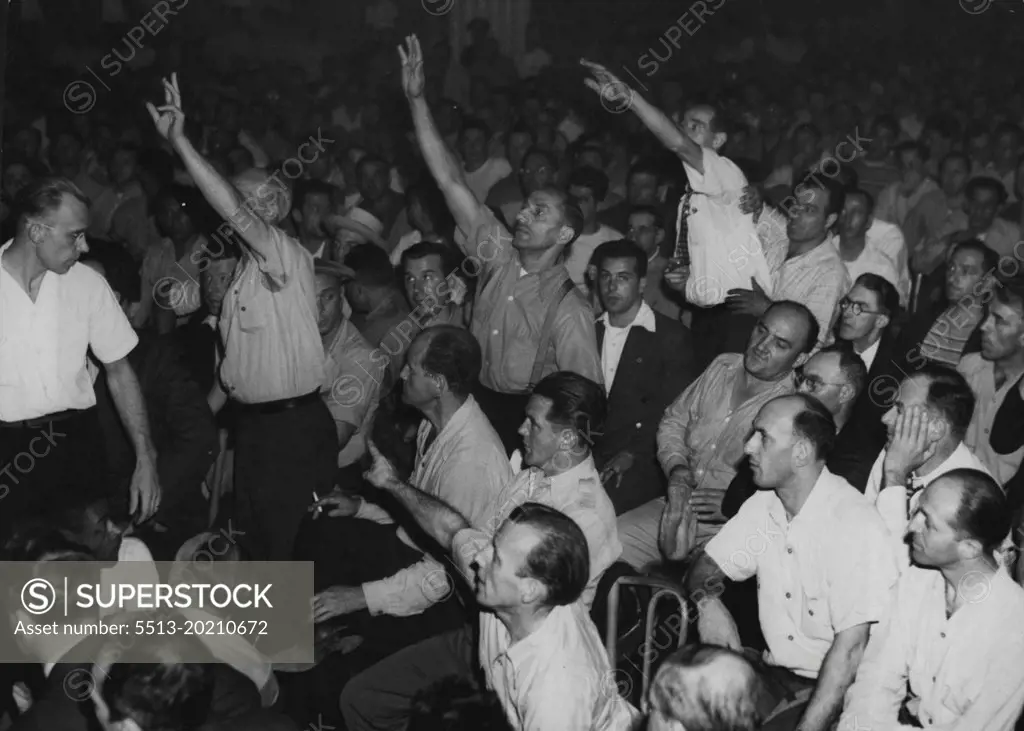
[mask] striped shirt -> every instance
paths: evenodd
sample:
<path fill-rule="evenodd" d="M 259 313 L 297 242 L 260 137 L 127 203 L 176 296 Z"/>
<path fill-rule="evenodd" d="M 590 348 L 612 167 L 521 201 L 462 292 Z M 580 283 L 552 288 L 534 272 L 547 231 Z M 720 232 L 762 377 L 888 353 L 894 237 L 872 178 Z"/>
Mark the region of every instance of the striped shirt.
<path fill-rule="evenodd" d="M 793 379 L 788 376 L 768 386 L 755 396 L 733 409 L 731 402 L 737 380 L 744 375 L 743 354 L 728 353 L 718 356 L 698 378 L 676 400 L 666 411 L 659 426 L 657 436 L 658 460 L 667 475 L 677 466 L 685 466 L 694 476 L 694 493 L 714 494 L 720 502 L 737 471 L 737 465 L 743 456 L 743 447 L 751 429 L 753 420 L 762 406 L 772 398 L 793 392 Z M 701 545 L 720 529 L 721 524 L 710 525 L 698 522 L 697 544 Z"/>

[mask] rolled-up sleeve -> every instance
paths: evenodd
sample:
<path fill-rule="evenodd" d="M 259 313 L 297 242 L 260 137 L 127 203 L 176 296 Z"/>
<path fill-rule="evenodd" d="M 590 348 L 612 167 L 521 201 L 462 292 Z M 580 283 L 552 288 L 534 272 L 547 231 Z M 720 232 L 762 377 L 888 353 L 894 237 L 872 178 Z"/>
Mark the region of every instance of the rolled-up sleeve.
<path fill-rule="evenodd" d="M 108 364 L 120 360 L 128 355 L 138 343 L 138 338 L 124 312 L 118 304 L 112 291 L 104 278 L 83 266 L 87 271 L 86 275 L 91 279 L 90 286 L 92 295 L 90 299 L 91 307 L 88 320 L 89 334 L 89 345 L 96 356 L 101 362 Z"/>
<path fill-rule="evenodd" d="M 713 560 L 730 580 L 738 582 L 747 580 L 757 573 L 757 558 L 759 554 L 748 549 L 751 538 L 760 536 L 768 517 L 765 500 L 769 495 L 759 493 L 747 500 L 740 509 L 705 546 L 704 553 Z"/>
<path fill-rule="evenodd" d="M 369 612 L 374 616 L 384 614 L 403 617 L 420 614 L 431 606 L 447 597 L 451 590 L 451 585 L 443 565 L 431 557 L 425 556 L 420 561 L 384 579 L 366 583 L 362 585 Z"/>

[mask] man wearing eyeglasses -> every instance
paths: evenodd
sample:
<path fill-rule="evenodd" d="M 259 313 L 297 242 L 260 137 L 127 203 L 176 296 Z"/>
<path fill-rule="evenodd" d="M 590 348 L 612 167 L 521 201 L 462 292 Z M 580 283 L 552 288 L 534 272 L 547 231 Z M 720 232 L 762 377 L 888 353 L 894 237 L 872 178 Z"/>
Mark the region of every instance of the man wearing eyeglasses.
<path fill-rule="evenodd" d="M 19 196 L 16 237 L 0 247 L 0 500 L 0 536 L 25 517 L 36 517 L 64 504 L 64 496 L 91 492 L 103 497 L 107 479 L 95 407 L 97 398 L 85 363 L 88 349 L 104 364 L 110 393 L 137 455 L 130 487 L 130 511 L 139 523 L 153 517 L 161 503 L 155 452 L 150 436 L 147 416 L 138 380 L 126 358 L 139 341 L 103 277 L 77 261 L 89 249 L 84 239 L 89 219 L 89 199 L 67 178 L 45 178 L 25 188 Z"/>

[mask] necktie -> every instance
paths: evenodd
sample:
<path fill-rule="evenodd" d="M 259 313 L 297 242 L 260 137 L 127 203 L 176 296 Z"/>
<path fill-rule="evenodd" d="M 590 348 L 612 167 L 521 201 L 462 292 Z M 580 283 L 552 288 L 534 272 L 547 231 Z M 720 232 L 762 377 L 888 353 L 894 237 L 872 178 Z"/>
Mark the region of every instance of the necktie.
<path fill-rule="evenodd" d="M 685 266 L 689 266 L 691 261 L 688 245 L 688 219 L 693 211 L 691 207 L 691 199 L 694 191 L 687 180 L 677 211 L 677 235 L 673 258 Z"/>

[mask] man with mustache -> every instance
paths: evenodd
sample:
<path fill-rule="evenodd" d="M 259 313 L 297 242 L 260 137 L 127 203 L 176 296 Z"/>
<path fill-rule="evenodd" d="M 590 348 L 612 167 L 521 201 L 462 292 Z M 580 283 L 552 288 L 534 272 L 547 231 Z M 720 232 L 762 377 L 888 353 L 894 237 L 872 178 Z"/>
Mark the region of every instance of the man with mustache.
<path fill-rule="evenodd" d="M 579 207 L 564 191 L 549 187 L 534 191 L 524 203 L 512 234 L 485 205 L 474 196 L 457 161 L 438 130 L 424 96 L 423 56 L 417 37 L 411 36 L 399 50 L 403 65 L 403 85 L 412 113 L 419 147 L 432 174 L 444 194 L 457 225 L 456 241 L 468 259 L 466 270 L 480 275 L 471 328 L 483 351 L 483 364 L 477 398 L 510 454 L 518 444 L 517 427 L 533 386 L 550 373 L 567 369 L 601 384 L 602 376 L 592 314 L 584 298 L 575 289 L 563 263 L 565 249 L 581 234 L 583 222 Z"/>

